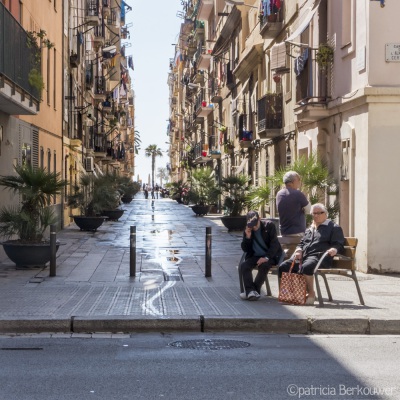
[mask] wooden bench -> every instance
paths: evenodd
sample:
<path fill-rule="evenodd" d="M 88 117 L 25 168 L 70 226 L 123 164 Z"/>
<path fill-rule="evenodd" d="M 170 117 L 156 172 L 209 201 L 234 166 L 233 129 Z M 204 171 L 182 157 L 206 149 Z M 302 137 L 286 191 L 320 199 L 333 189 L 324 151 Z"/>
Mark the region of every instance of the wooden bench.
<path fill-rule="evenodd" d="M 352 279 L 355 284 L 361 305 L 365 305 L 361 292 L 355 270 L 355 256 L 358 239 L 353 237 L 346 237 L 344 246 L 345 248 L 343 255 L 338 255 L 334 257 L 333 264 L 331 268 L 318 269 L 314 274 L 319 305 L 323 307 L 324 305 L 319 283 L 318 279 L 319 275 L 323 278 L 328 295 L 329 301 L 332 301 L 332 297 L 326 276 L 329 275 L 341 275 Z"/>

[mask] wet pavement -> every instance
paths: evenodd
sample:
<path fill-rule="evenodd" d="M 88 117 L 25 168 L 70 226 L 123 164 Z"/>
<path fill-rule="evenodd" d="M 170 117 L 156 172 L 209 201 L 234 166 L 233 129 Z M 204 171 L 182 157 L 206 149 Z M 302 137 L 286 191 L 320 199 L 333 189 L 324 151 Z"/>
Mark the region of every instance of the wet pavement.
<path fill-rule="evenodd" d="M 285 305 L 277 301 L 277 279 L 274 274 L 270 279 L 273 297 L 262 296 L 259 302 L 242 301 L 239 297 L 237 265 L 241 255 L 241 232 L 228 232 L 217 214 L 197 218 L 189 207 L 168 199 L 145 200 L 140 192 L 131 204 L 123 205 L 125 212 L 118 222 L 108 221 L 95 232 L 82 232 L 73 224 L 56 235 L 62 244 L 57 254 L 57 277 L 49 277 L 49 267 L 17 269 L 2 252 L 0 258 L 0 332 L 59 331 L 90 332 L 105 331 L 121 332 L 139 330 L 253 330 L 273 332 L 376 333 L 400 333 L 400 276 L 358 274 L 366 306 L 360 305 L 353 281 L 337 276 L 328 277 L 334 301 L 323 308 Z M 206 227 L 212 228 L 212 277 L 205 278 Z M 130 226 L 136 226 L 136 277 L 130 277 Z"/>

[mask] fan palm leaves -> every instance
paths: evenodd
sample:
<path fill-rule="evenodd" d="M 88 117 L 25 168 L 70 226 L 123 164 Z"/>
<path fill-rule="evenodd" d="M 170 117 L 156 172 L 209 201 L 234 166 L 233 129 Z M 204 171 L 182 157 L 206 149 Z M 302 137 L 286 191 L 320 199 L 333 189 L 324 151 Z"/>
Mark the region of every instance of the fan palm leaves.
<path fill-rule="evenodd" d="M 239 175 L 230 175 L 222 179 L 221 183 L 221 187 L 225 195 L 224 202 L 224 206 L 226 215 L 233 216 L 239 216 L 245 207 L 246 203 L 246 197 L 250 188 L 249 187 L 249 177 L 243 174 Z"/>
<path fill-rule="evenodd" d="M 47 227 L 57 221 L 57 218 L 49 207 L 52 196 L 61 194 L 65 186 L 66 182 L 61 179 L 60 173 L 50 172 L 42 168 L 33 168 L 31 165 L 15 166 L 16 175 L 0 176 L 0 185 L 14 194 L 20 195 L 21 201 L 20 205 L 16 206 L 4 207 L 0 210 L 0 233 L 8 238 L 16 234 L 22 242 L 40 242 Z"/>

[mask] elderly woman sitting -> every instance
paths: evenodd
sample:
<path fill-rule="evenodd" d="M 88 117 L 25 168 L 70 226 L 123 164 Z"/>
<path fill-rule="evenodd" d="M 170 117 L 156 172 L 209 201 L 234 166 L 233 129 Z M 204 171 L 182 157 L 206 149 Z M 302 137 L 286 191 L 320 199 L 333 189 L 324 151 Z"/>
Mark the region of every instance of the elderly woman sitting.
<path fill-rule="evenodd" d="M 308 296 L 306 301 L 306 305 L 313 305 L 315 300 L 315 296 L 313 280 L 313 276 L 314 270 L 320 258 L 324 252 L 328 251 L 329 256 L 325 257 L 322 263 L 321 267 L 330 267 L 334 256 L 338 253 L 342 253 L 345 239 L 343 233 L 342 228 L 327 218 L 327 208 L 322 204 L 318 203 L 311 206 L 310 214 L 312 215 L 313 221 L 310 227 L 306 230 L 303 238 L 290 259 L 282 263 L 279 268 L 279 279 L 283 272 L 288 272 L 294 258 L 299 261 L 294 267 L 292 271 L 298 272 L 300 261 L 302 264 L 303 270 L 306 280 Z"/>

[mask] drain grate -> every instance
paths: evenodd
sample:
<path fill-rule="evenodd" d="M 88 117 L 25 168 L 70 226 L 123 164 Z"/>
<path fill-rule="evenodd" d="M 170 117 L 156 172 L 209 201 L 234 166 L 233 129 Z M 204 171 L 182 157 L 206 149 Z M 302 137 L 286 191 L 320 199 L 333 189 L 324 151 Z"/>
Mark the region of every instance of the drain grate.
<path fill-rule="evenodd" d="M 169 343 L 169 346 L 177 348 L 187 349 L 202 350 L 225 350 L 230 349 L 245 348 L 250 346 L 250 343 L 242 341 L 233 340 L 207 339 L 202 339 L 198 340 L 189 340 L 177 341 Z"/>

